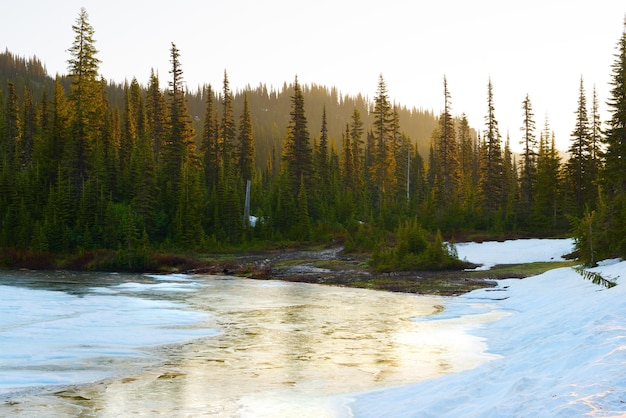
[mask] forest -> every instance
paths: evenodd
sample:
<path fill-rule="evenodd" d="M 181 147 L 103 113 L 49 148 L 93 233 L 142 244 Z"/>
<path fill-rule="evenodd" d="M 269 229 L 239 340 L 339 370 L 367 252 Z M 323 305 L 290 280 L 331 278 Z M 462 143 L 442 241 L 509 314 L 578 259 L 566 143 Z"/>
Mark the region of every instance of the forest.
<path fill-rule="evenodd" d="M 444 78 L 442 89 L 443 111 L 437 115 L 430 111 L 399 106 L 391 100 L 381 74 L 374 99 L 340 95 L 335 87 L 299 84 L 297 77 L 277 90 L 264 85 L 231 91 L 227 72 L 219 89 L 208 84 L 190 92 L 185 83 L 181 52 L 171 43 L 169 80 L 161 80 L 153 70 L 145 87 L 135 79 L 119 84 L 101 77 L 93 28 L 82 8 L 73 27 L 74 41 L 68 50 L 68 73 L 52 78 L 37 57 L 23 58 L 7 50 L 0 57 L 0 266 L 19 267 L 20 260 L 47 260 L 67 254 L 80 254 L 99 259 L 92 267 L 142 270 L 158 252 L 207 253 L 341 242 L 347 251 L 372 253 L 372 263 L 387 268 L 443 267 L 455 251 L 444 242 L 475 236 L 560 236 L 574 234 L 580 259 L 590 264 L 606 256 L 626 256 L 626 171 L 623 157 L 626 144 L 626 36 L 619 39 L 612 75 L 611 119 L 602 122 L 595 90 L 589 99 L 581 76 L 577 103 L 570 106 L 577 119 L 572 128 L 567 158 L 559 154 L 548 122 L 537 128 L 530 97 L 520 98 L 521 153 L 513 153 L 510 137 L 503 138 L 495 116 L 496 102 L 491 81 L 486 85 L 484 126 L 472 127 L 465 116 L 451 114 L 452 95 Z"/>

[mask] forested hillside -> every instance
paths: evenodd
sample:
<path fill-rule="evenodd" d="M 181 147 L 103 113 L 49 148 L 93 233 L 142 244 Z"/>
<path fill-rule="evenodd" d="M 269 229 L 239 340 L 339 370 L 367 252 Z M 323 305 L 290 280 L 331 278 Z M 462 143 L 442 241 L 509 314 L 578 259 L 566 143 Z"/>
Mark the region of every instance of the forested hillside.
<path fill-rule="evenodd" d="M 75 22 L 75 41 L 68 50 L 68 74 L 51 78 L 38 58 L 22 58 L 6 50 L 0 57 L 0 248 L 57 253 L 111 249 L 130 268 L 140 268 L 152 250 L 212 251 L 280 243 L 326 242 L 339 239 L 350 249 L 363 249 L 395 259 L 421 254 L 427 246 L 429 231 L 451 235 L 470 232 L 501 233 L 563 234 L 573 225 L 581 236 L 581 249 L 599 252 L 598 232 L 624 227 L 623 213 L 609 205 L 622 199 L 620 183 L 612 181 L 624 167 L 619 143 L 621 113 L 617 112 L 606 137 L 602 133 L 596 94 L 588 101 L 582 78 L 578 103 L 571 104 L 577 115 L 567 163 L 559 156 L 549 124 L 536 128 L 530 97 L 521 100 L 522 154 L 514 157 L 509 138 L 502 138 L 495 115 L 496 104 L 490 80 L 485 90 L 485 126 L 471 127 L 464 115 L 450 114 L 452 95 L 443 79 L 441 114 L 394 105 L 381 74 L 375 98 L 340 96 L 336 87 L 298 84 L 297 76 L 277 90 L 263 85 L 232 92 L 226 72 L 221 86 L 205 86 L 196 91 L 188 90 L 184 81 L 184 58 L 173 42 L 170 49 L 171 70 L 167 81 L 152 72 L 148 85 L 142 87 L 134 78 L 122 84 L 104 80 L 100 74 L 94 31 L 83 8 Z M 244 215 L 247 181 L 251 181 L 250 212 L 256 223 Z M 387 252 L 390 231 L 399 239 L 397 249 Z M 617 84 L 626 66 L 619 62 L 614 69 Z M 622 106 L 616 91 L 615 108 Z M 608 251 L 621 251 L 622 245 Z M 599 199 L 604 191 L 608 200 Z"/>

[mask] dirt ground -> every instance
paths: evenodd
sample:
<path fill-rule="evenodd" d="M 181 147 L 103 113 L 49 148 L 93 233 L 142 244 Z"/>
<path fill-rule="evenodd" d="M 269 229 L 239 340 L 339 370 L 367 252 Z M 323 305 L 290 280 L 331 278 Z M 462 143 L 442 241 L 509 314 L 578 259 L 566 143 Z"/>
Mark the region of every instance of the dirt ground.
<path fill-rule="evenodd" d="M 487 271 L 477 277 L 476 272 L 459 271 L 422 271 L 383 273 L 377 273 L 367 267 L 367 257 L 343 253 L 343 247 L 334 247 L 318 251 L 306 250 L 293 250 L 275 251 L 239 256 L 222 263 L 217 264 L 210 269 L 195 273 L 227 274 L 262 280 L 280 280 L 350 287 L 366 288 L 378 290 L 423 294 L 450 295 L 459 295 L 475 289 L 496 286 L 494 279 L 500 279 Z M 507 278 L 512 277 L 510 273 Z"/>

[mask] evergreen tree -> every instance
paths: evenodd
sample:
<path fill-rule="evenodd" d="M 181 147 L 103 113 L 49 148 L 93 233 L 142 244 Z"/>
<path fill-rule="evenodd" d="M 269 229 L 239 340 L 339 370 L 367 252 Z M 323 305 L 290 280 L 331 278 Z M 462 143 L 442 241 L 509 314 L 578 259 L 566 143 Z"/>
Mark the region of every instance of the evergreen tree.
<path fill-rule="evenodd" d="M 298 195 L 302 178 L 304 182 L 305 187 L 309 188 L 312 180 L 312 152 L 307 124 L 307 119 L 305 114 L 303 93 L 296 77 L 294 84 L 294 94 L 292 97 L 292 109 L 290 113 L 290 120 L 284 145 L 282 158 L 289 177 L 294 197 Z"/>
<path fill-rule="evenodd" d="M 35 143 L 38 139 L 38 133 L 39 129 L 38 122 L 37 113 L 33 99 L 32 89 L 27 89 L 24 96 L 22 128 L 21 131 L 22 132 L 19 152 L 21 166 L 28 169 L 32 168 L 34 147 L 35 147 Z"/>
<path fill-rule="evenodd" d="M 315 218 L 321 218 L 328 217 L 328 205 L 331 200 L 330 196 L 331 192 L 330 188 L 332 181 L 332 174 L 330 170 L 329 143 L 328 128 L 326 114 L 326 106 L 324 105 L 322 111 L 322 124 L 320 130 L 320 136 L 319 143 L 314 140 L 314 163 L 315 183 L 311 198 L 312 203 L 311 212 Z"/>
<path fill-rule="evenodd" d="M 223 111 L 220 129 L 221 137 L 221 148 L 220 152 L 225 169 L 228 169 L 234 159 L 234 151 L 236 136 L 236 125 L 235 121 L 233 97 L 229 86 L 229 82 L 226 71 L 224 71 L 223 91 L 222 102 Z"/>
<path fill-rule="evenodd" d="M 342 135 L 342 173 L 343 183 L 344 187 L 348 190 L 353 191 L 355 186 L 354 181 L 355 177 L 353 163 L 354 165 L 354 159 L 352 153 L 353 149 L 352 147 L 350 131 L 349 124 L 346 124 L 346 128 L 344 133 Z"/>
<path fill-rule="evenodd" d="M 363 186 L 363 141 L 362 137 L 364 132 L 363 125 L 359 111 L 355 108 L 353 111 L 350 121 L 350 140 L 352 148 L 351 155 L 353 160 L 352 167 L 354 174 L 355 183 L 354 190 L 361 190 Z"/>
<path fill-rule="evenodd" d="M 617 52 L 612 66 L 611 93 L 608 103 L 611 115 L 607 125 L 605 140 L 606 147 L 605 156 L 605 166 L 601 173 L 600 179 L 605 206 L 601 218 L 601 227 L 599 232 L 604 238 L 604 247 L 597 250 L 603 255 L 609 255 L 626 256 L 626 168 L 624 164 L 626 157 L 626 24 L 624 31 L 617 45 Z"/>
<path fill-rule="evenodd" d="M 148 127 L 146 108 L 141 97 L 138 85 L 134 79 L 131 85 L 131 101 L 133 105 L 132 118 L 136 127 L 136 139 L 133 144 L 130 160 L 130 173 L 132 189 L 132 197 L 131 204 L 134 211 L 143 221 L 143 231 L 148 236 L 155 236 L 155 221 L 156 201 L 158 193 L 157 184 L 157 169 L 154 154 L 153 144 Z"/>
<path fill-rule="evenodd" d="M 320 131 L 320 139 L 315 151 L 315 162 L 316 170 L 319 176 L 319 180 L 323 186 L 323 190 L 327 192 L 330 178 L 329 177 L 329 143 L 328 128 L 326 110 L 326 106 L 324 106 L 322 112 L 322 123 Z"/>
<path fill-rule="evenodd" d="M 372 145 L 370 149 L 371 156 L 370 175 L 373 195 L 372 195 L 374 207 L 380 209 L 386 194 L 392 195 L 395 190 L 396 180 L 394 176 L 396 168 L 395 153 L 393 148 L 394 142 L 392 126 L 394 122 L 392 108 L 388 97 L 387 88 L 382 75 L 380 75 L 378 85 L 377 93 L 374 102 L 373 116 Z"/>
<path fill-rule="evenodd" d="M 528 93 L 522 103 L 523 119 L 523 123 L 521 128 L 522 134 L 522 138 L 520 142 L 522 148 L 520 182 L 520 207 L 523 214 L 526 215 L 528 210 L 532 207 L 533 203 L 534 189 L 536 178 L 537 141 L 535 133 L 535 122 L 531 103 Z"/>
<path fill-rule="evenodd" d="M 574 214 L 581 217 L 586 205 L 593 204 L 590 198 L 594 195 L 593 177 L 591 173 L 592 159 L 592 149 L 585 91 L 582 77 L 581 76 L 579 91 L 578 104 L 576 112 L 576 124 L 571 136 L 572 141 L 568 150 L 570 157 L 566 165 L 566 169 L 569 189 L 571 193 L 574 206 Z"/>
<path fill-rule="evenodd" d="M 435 200 L 440 207 L 444 208 L 449 208 L 455 205 L 458 198 L 458 192 L 460 180 L 460 176 L 458 154 L 458 149 L 456 138 L 455 124 L 451 112 L 451 98 L 446 79 L 444 75 L 444 109 L 440 117 L 439 136 L 435 138 L 435 153 L 438 161 L 436 165 L 437 171 L 435 174 L 437 179 L 435 185 Z"/>
<path fill-rule="evenodd" d="M 255 149 L 252 122 L 248 101 L 247 94 L 244 94 L 244 106 L 240 121 L 239 136 L 238 147 L 239 145 L 237 162 L 238 164 L 238 174 L 243 183 L 254 178 L 255 164 Z"/>
<path fill-rule="evenodd" d="M 163 147 L 164 173 L 166 181 L 172 182 L 175 189 L 181 176 L 183 164 L 187 162 L 195 162 L 195 154 L 194 133 L 185 97 L 183 74 L 180 61 L 180 53 L 173 42 L 170 51 L 172 68 L 170 72 L 172 75 L 172 79 L 169 84 L 170 110 L 169 117 L 170 119 L 168 135 Z"/>
<path fill-rule="evenodd" d="M 75 34 L 73 43 L 69 50 L 71 57 L 68 61 L 68 69 L 71 80 L 71 92 L 70 96 L 74 111 L 72 123 L 72 133 L 64 147 L 65 168 L 70 176 L 74 186 L 78 191 L 87 178 L 93 151 L 93 143 L 100 127 L 101 120 L 98 116 L 100 101 L 100 84 L 98 78 L 98 72 L 100 61 L 96 56 L 98 52 L 95 46 L 95 41 L 93 36 L 95 32 L 88 19 L 88 14 L 82 7 L 72 29 Z"/>
<path fill-rule="evenodd" d="M 493 91 L 491 80 L 489 80 L 488 87 L 488 95 L 487 99 L 488 111 L 485 117 L 485 129 L 483 139 L 483 149 L 481 153 L 481 158 L 480 179 L 479 183 L 481 198 L 481 204 L 484 215 L 489 219 L 499 212 L 503 201 L 502 178 L 504 173 L 501 143 L 501 139 L 495 114 Z"/>
<path fill-rule="evenodd" d="M 3 160 L 2 164 L 6 166 L 11 170 L 16 169 L 19 159 L 19 152 L 21 137 L 21 131 L 20 112 L 17 95 L 15 90 L 15 86 L 11 81 L 8 85 L 9 91 L 5 111 L 5 134 L 3 139 L 0 143 L 0 152 Z"/>
<path fill-rule="evenodd" d="M 57 170 L 62 162 L 62 158 L 65 153 L 65 144 L 69 141 L 71 121 L 71 108 L 67 99 L 59 76 L 55 78 L 51 130 L 50 135 L 47 139 L 47 144 L 46 149 L 48 152 L 48 158 L 44 159 L 46 162 L 45 168 L 47 177 L 51 178 L 55 178 L 57 174 Z"/>
<path fill-rule="evenodd" d="M 205 175 L 205 184 L 210 188 L 217 189 L 220 171 L 219 133 L 218 122 L 214 105 L 214 94 L 210 84 L 206 89 L 205 95 L 206 97 L 206 106 L 204 122 L 204 126 L 201 145 L 202 158 Z"/>
<path fill-rule="evenodd" d="M 602 122 L 600 114 L 597 92 L 594 86 L 592 101 L 590 126 L 591 164 L 591 170 L 590 175 L 593 179 L 594 185 L 598 185 L 598 176 L 602 167 L 604 154 L 602 150 L 603 136 Z M 595 201 L 598 197 L 598 190 L 596 186 L 595 190 L 594 199 Z"/>
<path fill-rule="evenodd" d="M 155 163 L 159 165 L 164 143 L 168 134 L 167 121 L 167 106 L 165 98 L 161 91 L 158 77 L 152 69 L 151 71 L 146 98 L 147 127 L 152 144 L 154 159 Z"/>
<path fill-rule="evenodd" d="M 516 162 L 510 146 L 510 138 L 508 134 L 505 143 L 503 157 L 503 175 L 502 179 L 503 201 L 503 208 L 502 206 L 504 225 L 507 230 L 511 230 L 516 228 L 515 208 L 518 206 L 519 196 L 519 179 L 518 179 Z"/>
<path fill-rule="evenodd" d="M 469 215 L 476 211 L 476 201 L 478 178 L 477 162 L 478 156 L 475 150 L 475 142 L 473 138 L 469 122 L 466 115 L 462 113 L 458 126 L 457 140 L 459 159 L 459 166 L 461 185 L 462 206 Z"/>
<path fill-rule="evenodd" d="M 556 148 L 554 135 L 551 131 L 547 118 L 540 139 L 537 163 L 537 180 L 531 226 L 540 231 L 553 230 L 557 229 L 561 226 L 562 216 L 562 212 L 559 206 L 559 201 L 561 189 L 561 166 L 560 157 Z"/>

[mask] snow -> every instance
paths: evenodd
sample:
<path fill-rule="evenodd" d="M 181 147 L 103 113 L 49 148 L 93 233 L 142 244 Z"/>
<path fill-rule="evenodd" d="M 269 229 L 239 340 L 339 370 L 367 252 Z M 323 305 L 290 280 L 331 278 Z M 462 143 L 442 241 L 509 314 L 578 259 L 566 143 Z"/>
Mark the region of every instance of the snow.
<path fill-rule="evenodd" d="M 497 264 L 508 264 L 525 263 L 547 261 L 564 261 L 563 256 L 573 251 L 573 239 L 521 239 L 519 240 L 510 240 L 502 242 L 493 241 L 489 241 L 481 243 L 462 243 L 456 244 L 459 258 L 473 263 L 483 265 L 478 269 L 488 269 Z"/>
<path fill-rule="evenodd" d="M 519 417 L 626 416 L 626 284 L 621 283 L 626 275 L 626 261 L 612 260 L 590 270 L 617 281 L 618 285 L 610 289 L 597 286 L 584 279 L 571 268 L 558 268 L 532 278 L 500 280 L 496 289 L 482 289 L 450 300 L 440 316 L 431 317 L 431 321 L 447 321 L 459 315 L 475 314 L 475 304 L 489 305 L 504 315 L 469 332 L 485 339 L 488 352 L 498 356 L 473 369 L 412 385 L 353 395 L 344 401 L 350 415 L 361 417 L 394 416 L 399 417 Z M 458 246 L 459 254 L 471 261 L 488 265 L 529 261 L 546 261 L 571 251 L 571 240 L 521 240 L 499 243 L 465 244 Z"/>

